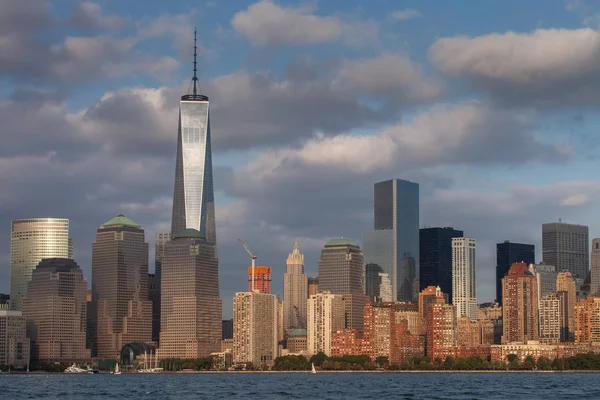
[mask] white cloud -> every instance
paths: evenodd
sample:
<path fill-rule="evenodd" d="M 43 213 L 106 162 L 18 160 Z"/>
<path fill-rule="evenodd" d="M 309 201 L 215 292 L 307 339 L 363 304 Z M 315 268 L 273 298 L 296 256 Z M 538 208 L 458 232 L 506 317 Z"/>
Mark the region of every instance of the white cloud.
<path fill-rule="evenodd" d="M 581 193 L 576 193 L 574 194 L 568 195 L 568 196 L 560 200 L 560 205 L 565 206 L 576 206 L 583 205 L 589 203 L 591 199 L 590 198 L 587 194 Z"/>
<path fill-rule="evenodd" d="M 406 9 L 402 10 L 397 10 L 390 14 L 391 18 L 397 21 L 403 21 L 412 19 L 417 18 L 422 16 L 421 12 L 417 10 L 411 9 Z"/>
<path fill-rule="evenodd" d="M 83 28 L 101 28 L 115 30 L 124 26 L 128 19 L 118 16 L 108 16 L 104 15 L 99 5 L 95 3 L 87 1 L 83 1 L 77 5 L 68 19 L 68 23 L 76 27 Z"/>

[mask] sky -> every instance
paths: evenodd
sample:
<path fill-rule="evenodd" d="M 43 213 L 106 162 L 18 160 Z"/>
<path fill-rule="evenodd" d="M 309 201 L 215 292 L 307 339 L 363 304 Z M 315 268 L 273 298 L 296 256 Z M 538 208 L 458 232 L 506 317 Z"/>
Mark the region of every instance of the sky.
<path fill-rule="evenodd" d="M 582 0 L 509 0 L 484 3 L 478 0 L 266 1 L 95 1 L 0 0 L 0 292 L 9 292 L 10 221 L 25 217 L 69 217 L 76 258 L 88 280 L 91 276 L 91 248 L 98 226 L 121 212 L 142 225 L 152 249 L 155 232 L 170 229 L 179 97 L 188 92 L 192 73 L 193 29 L 198 28 L 200 88 L 210 99 L 221 297 L 225 317 L 230 316 L 233 293 L 247 290 L 248 257 L 236 238 L 243 238 L 258 255 L 258 264 L 273 266 L 273 292 L 281 293 L 286 257 L 298 239 L 308 275 L 316 275 L 319 252 L 328 239 L 343 236 L 362 242 L 362 234 L 373 226 L 373 183 L 397 177 L 420 183 L 420 226 L 452 226 L 477 240 L 477 292 L 479 302 L 494 300 L 495 244 L 506 240 L 536 244 L 537 261 L 541 259 L 541 223 L 558 221 L 589 225 L 591 237 L 599 236 L 600 216 L 593 211 L 600 197 L 596 135 L 600 127 L 600 3 Z"/>

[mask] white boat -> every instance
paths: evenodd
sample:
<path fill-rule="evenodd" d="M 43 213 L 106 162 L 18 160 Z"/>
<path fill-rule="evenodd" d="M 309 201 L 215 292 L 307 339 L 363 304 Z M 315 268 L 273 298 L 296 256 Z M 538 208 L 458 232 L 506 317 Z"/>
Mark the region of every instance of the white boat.
<path fill-rule="evenodd" d="M 152 355 L 150 355 L 150 360 L 148 360 L 148 356 L 146 352 L 145 351 L 144 358 L 144 363 L 143 368 L 138 370 L 137 372 L 140 373 L 159 373 L 163 371 L 163 368 L 159 368 L 158 365 L 158 357 L 156 351 L 155 354 L 155 367 L 152 367 Z"/>
<path fill-rule="evenodd" d="M 117 375 L 121 374 L 120 367 L 119 369 L 119 364 L 117 361 L 115 368 L 115 370 L 111 373 L 113 374 L 117 374 Z"/>
<path fill-rule="evenodd" d="M 316 373 L 316 369 L 315 368 L 314 363 L 311 364 L 312 369 L 312 373 L 314 374 Z"/>
<path fill-rule="evenodd" d="M 72 364 L 71 366 L 66 369 L 65 369 L 64 373 L 75 374 L 89 373 L 89 369 L 84 369 L 79 367 L 75 364 Z"/>

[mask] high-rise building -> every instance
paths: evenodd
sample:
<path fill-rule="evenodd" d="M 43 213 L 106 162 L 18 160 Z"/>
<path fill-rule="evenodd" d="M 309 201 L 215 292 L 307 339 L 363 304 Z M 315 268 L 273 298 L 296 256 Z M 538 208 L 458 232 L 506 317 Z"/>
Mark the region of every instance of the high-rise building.
<path fill-rule="evenodd" d="M 600 297 L 596 296 L 592 296 L 584 300 L 577 303 L 576 308 L 576 321 L 575 340 L 579 343 L 586 343 L 591 345 L 600 343 Z"/>
<path fill-rule="evenodd" d="M 155 235 L 155 245 L 154 249 L 155 253 L 155 273 L 152 275 L 149 274 L 149 279 L 148 300 L 152 302 L 152 340 L 157 343 L 159 342 L 160 334 L 160 323 L 161 319 L 160 315 L 161 307 L 160 300 L 161 294 L 161 281 L 162 263 L 166 246 L 166 245 L 171 239 L 171 232 L 157 232 Z"/>
<path fill-rule="evenodd" d="M 508 274 L 502 279 L 503 293 L 503 333 L 502 342 L 507 344 L 517 342 L 524 343 L 528 340 L 537 340 L 538 336 L 539 323 L 537 287 L 537 282 L 533 274 L 530 272 L 526 263 L 514 263 L 509 270 Z"/>
<path fill-rule="evenodd" d="M 346 320 L 345 327 L 359 330 L 361 333 L 363 328 L 363 308 L 368 299 L 364 292 L 364 278 L 363 255 L 359 247 L 353 240 L 342 238 L 329 240 L 321 252 L 321 255 L 318 263 L 319 277 L 319 291 L 327 291 L 333 294 L 343 296 L 346 309 Z"/>
<path fill-rule="evenodd" d="M 10 296 L 9 294 L 8 294 L 0 293 L 0 306 L 5 305 L 9 306 Z M 6 306 L 5 308 L 7 308 Z"/>
<path fill-rule="evenodd" d="M 391 302 L 393 298 L 391 281 L 388 274 L 383 272 L 380 266 L 376 264 L 367 264 L 365 268 L 366 294 L 370 302 L 371 301 L 376 301 L 379 299 L 384 302 Z"/>
<path fill-rule="evenodd" d="M 448 303 L 448 296 L 444 294 L 439 286 L 428 286 L 422 290 L 419 294 L 418 299 L 419 319 L 421 330 L 420 334 L 425 334 L 427 325 L 427 314 L 429 307 L 429 305 L 438 302 L 437 298 L 443 299 L 444 303 Z M 412 333 L 418 333 L 417 331 Z"/>
<path fill-rule="evenodd" d="M 222 338 L 223 340 L 228 339 L 233 339 L 233 319 L 229 319 L 231 320 L 222 320 Z"/>
<path fill-rule="evenodd" d="M 101 225 L 97 232 L 96 239 L 92 246 L 92 298 L 97 314 L 97 356 L 102 359 L 117 359 L 123 346 L 135 342 L 152 342 L 152 304 L 148 299 L 148 245 L 145 241 L 144 229 L 132 220 L 121 214 Z"/>
<path fill-rule="evenodd" d="M 271 294 L 271 266 L 255 266 L 254 271 L 253 271 L 252 267 L 248 267 L 248 291 L 258 290 L 262 293 Z"/>
<path fill-rule="evenodd" d="M 476 321 L 472 321 L 469 317 L 464 316 L 457 319 L 457 346 L 475 347 L 481 343 L 480 332 L 480 324 Z M 493 332 L 492 335 L 493 338 Z"/>
<path fill-rule="evenodd" d="M 557 271 L 567 270 L 576 278 L 585 279 L 589 271 L 589 235 L 587 226 L 562 223 L 562 221 L 557 223 L 548 223 L 542 225 L 542 249 L 544 262 L 551 265 L 555 265 Z"/>
<path fill-rule="evenodd" d="M 525 262 L 527 264 L 535 264 L 535 246 L 531 244 L 514 243 L 507 240 L 502 243 L 498 243 L 496 246 L 496 257 L 497 261 L 496 268 L 496 301 L 502 306 L 502 279 L 505 277 L 513 263 Z"/>
<path fill-rule="evenodd" d="M 308 295 L 309 297 L 313 295 L 318 293 L 319 291 L 318 281 L 318 277 L 309 277 L 308 280 Z"/>
<path fill-rule="evenodd" d="M 569 340 L 574 340 L 576 319 L 575 308 L 577 300 L 577 294 L 575 281 L 572 275 L 569 271 L 562 271 L 558 273 L 556 280 L 556 289 L 557 293 L 564 292 L 566 297 L 566 302 L 565 319 L 567 319 L 569 335 L 568 333 Z"/>
<path fill-rule="evenodd" d="M 69 220 L 58 218 L 35 218 L 29 219 L 13 220 L 11 226 L 10 273 L 11 296 L 10 309 L 20 311 L 22 307 L 22 299 L 26 296 L 27 285 L 31 278 L 32 272 L 42 259 L 51 258 L 73 258 L 73 245 L 69 237 Z"/>
<path fill-rule="evenodd" d="M 309 297 L 307 304 L 307 352 L 310 354 L 316 354 L 322 352 L 329 356 L 331 355 L 332 335 L 338 331 L 344 329 L 344 315 L 345 311 L 344 302 L 342 296 L 333 294 L 328 292 L 321 292 Z"/>
<path fill-rule="evenodd" d="M 388 357 L 388 361 L 396 359 L 395 353 L 396 347 L 394 342 L 396 335 L 396 323 L 394 303 L 383 303 L 368 303 L 364 308 L 364 346 L 367 351 L 369 356 L 374 357 L 383 356 Z"/>
<path fill-rule="evenodd" d="M 196 44 L 194 50 L 194 59 L 193 92 L 182 96 L 179 105 L 179 116 L 176 163 L 171 233 L 174 236 L 186 229 L 194 229 L 199 231 L 201 236 L 208 242 L 216 245 L 216 232 L 212 164 L 211 139 L 209 104 L 209 97 L 197 93 L 196 60 Z"/>
<path fill-rule="evenodd" d="M 427 317 L 427 332 L 426 336 L 427 340 L 426 351 L 428 357 L 433 360 L 437 358 L 446 359 L 443 355 L 445 348 L 457 345 L 457 322 L 455 306 L 445 303 L 443 297 L 438 297 L 436 301 L 428 306 Z"/>
<path fill-rule="evenodd" d="M 595 295 L 600 294 L 600 238 L 594 238 L 592 241 L 591 262 L 590 281 L 590 293 L 595 296 Z"/>
<path fill-rule="evenodd" d="M 559 343 L 561 340 L 561 298 L 554 293 L 548 293 L 540 298 L 539 303 L 539 325 L 540 333 L 539 338 L 540 342 L 548 344 L 553 343 Z"/>
<path fill-rule="evenodd" d="M 375 183 L 374 188 L 374 229 L 364 233 L 363 239 L 365 254 L 365 264 L 378 264 L 392 281 L 393 301 L 415 301 L 419 290 L 419 187 L 418 183 L 397 179 Z"/>
<path fill-rule="evenodd" d="M 464 237 L 452 238 L 452 271 L 453 293 L 453 303 L 456 307 L 457 319 L 465 315 L 475 322 L 477 318 L 476 274 L 476 243 L 475 239 Z"/>
<path fill-rule="evenodd" d="M 198 230 L 186 229 L 173 237 L 166 247 L 163 261 L 161 291 L 161 307 L 160 358 L 196 358 L 207 357 L 211 353 L 220 351 L 222 332 L 222 304 L 219 294 L 218 261 L 215 252 L 215 243 L 207 242 Z"/>
<path fill-rule="evenodd" d="M 450 227 L 436 227 L 432 228 L 424 228 L 419 230 L 420 242 L 420 291 L 430 286 L 434 287 L 439 286 L 443 292 L 447 294 L 449 298 L 449 302 L 452 303 L 452 238 L 463 237 L 463 231 L 457 230 Z"/>
<path fill-rule="evenodd" d="M 7 306 L 1 304 L 0 309 L 0 365 L 11 366 L 14 368 L 23 368 L 30 362 L 30 340 L 27 336 L 26 331 L 26 320 L 21 311 L 10 311 Z"/>
<path fill-rule="evenodd" d="M 529 267 L 530 272 L 535 275 L 538 286 L 538 297 L 540 298 L 548 294 L 552 293 L 556 293 L 556 282 L 557 274 L 555 266 L 546 264 L 542 262 L 543 263 L 537 264 L 530 264 Z"/>
<path fill-rule="evenodd" d="M 160 289 L 162 262 L 164 254 L 167 243 L 171 240 L 171 232 L 156 232 L 155 237 L 155 272 L 157 283 Z"/>
<path fill-rule="evenodd" d="M 265 364 L 270 366 L 278 355 L 278 313 L 279 309 L 277 296 L 256 291 L 254 292 L 240 292 L 235 294 L 233 302 L 233 318 L 234 336 L 233 357 L 235 363 L 251 363 L 256 366 L 261 366 Z"/>
<path fill-rule="evenodd" d="M 73 259 L 51 258 L 42 260 L 33 272 L 31 280 L 28 284 L 27 294 L 23 301 L 23 315 L 27 321 L 27 335 L 31 341 L 31 359 L 49 362 L 73 362 L 91 359 L 90 350 L 86 348 L 86 337 L 87 283 L 83 278 L 83 272 Z"/>
<path fill-rule="evenodd" d="M 309 281 L 308 277 L 304 272 L 304 257 L 300 250 L 296 241 L 292 251 L 288 256 L 286 263 L 286 271 L 284 274 L 284 310 L 283 314 L 284 324 L 284 329 L 291 328 L 306 328 L 306 321 Z"/>

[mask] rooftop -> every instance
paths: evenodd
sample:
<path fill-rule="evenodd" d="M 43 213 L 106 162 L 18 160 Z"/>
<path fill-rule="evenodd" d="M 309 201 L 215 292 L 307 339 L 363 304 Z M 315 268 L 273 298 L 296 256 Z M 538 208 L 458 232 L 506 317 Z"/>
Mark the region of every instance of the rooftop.
<path fill-rule="evenodd" d="M 302 337 L 307 337 L 307 330 L 305 329 L 298 328 L 291 331 L 288 336 L 289 338 Z"/>
<path fill-rule="evenodd" d="M 358 247 L 357 243 L 354 240 L 346 238 L 338 238 L 336 239 L 332 239 L 327 242 L 325 246 L 353 246 Z"/>
<path fill-rule="evenodd" d="M 101 229 L 102 228 L 110 226 L 123 226 L 130 227 L 141 228 L 141 226 L 132 220 L 122 214 L 119 214 L 119 215 L 111 219 L 105 223 L 101 225 Z"/>

